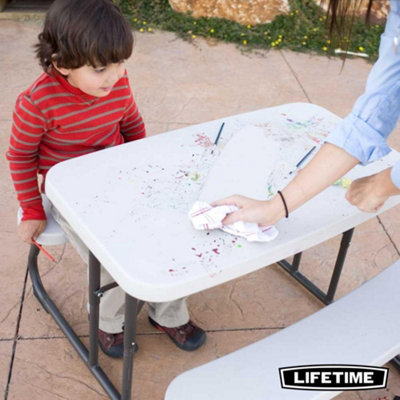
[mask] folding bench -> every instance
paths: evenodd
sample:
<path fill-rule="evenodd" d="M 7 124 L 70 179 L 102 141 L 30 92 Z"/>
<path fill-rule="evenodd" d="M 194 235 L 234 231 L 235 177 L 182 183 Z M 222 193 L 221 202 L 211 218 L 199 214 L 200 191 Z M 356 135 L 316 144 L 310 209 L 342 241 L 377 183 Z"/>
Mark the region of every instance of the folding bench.
<path fill-rule="evenodd" d="M 280 381 L 279 368 L 316 364 L 348 364 L 381 366 L 400 353 L 400 260 L 375 277 L 344 297 L 300 321 L 272 335 L 239 350 L 181 374 L 170 383 L 164 400 L 219 400 L 224 399 L 237 400 L 331 399 L 341 392 L 282 389 Z"/>

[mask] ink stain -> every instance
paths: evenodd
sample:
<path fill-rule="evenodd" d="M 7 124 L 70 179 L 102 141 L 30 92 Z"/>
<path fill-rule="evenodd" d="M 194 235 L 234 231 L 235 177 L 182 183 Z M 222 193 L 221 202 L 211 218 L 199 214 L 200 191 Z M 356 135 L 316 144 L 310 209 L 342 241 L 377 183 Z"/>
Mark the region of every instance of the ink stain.
<path fill-rule="evenodd" d="M 211 250 L 214 252 L 214 253 L 219 255 L 220 254 L 218 249 L 216 248 Z"/>

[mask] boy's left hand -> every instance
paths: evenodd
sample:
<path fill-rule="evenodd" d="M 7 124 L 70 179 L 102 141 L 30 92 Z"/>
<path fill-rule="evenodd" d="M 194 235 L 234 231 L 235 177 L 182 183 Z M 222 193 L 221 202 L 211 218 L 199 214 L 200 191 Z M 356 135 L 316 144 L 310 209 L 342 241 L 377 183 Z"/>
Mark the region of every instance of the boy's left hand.
<path fill-rule="evenodd" d="M 25 243 L 32 244 L 34 239 L 35 241 L 39 235 L 43 232 L 46 227 L 46 220 L 27 220 L 25 221 L 21 221 L 18 227 L 18 235 Z"/>

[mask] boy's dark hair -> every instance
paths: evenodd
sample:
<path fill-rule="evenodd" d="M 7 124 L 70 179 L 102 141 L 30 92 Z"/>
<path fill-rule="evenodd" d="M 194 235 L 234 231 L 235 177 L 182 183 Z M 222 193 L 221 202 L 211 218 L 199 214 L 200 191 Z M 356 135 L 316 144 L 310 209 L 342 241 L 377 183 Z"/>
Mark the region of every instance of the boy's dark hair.
<path fill-rule="evenodd" d="M 133 44 L 133 36 L 129 23 L 122 15 L 118 7 L 110 0 L 56 0 L 50 7 L 46 15 L 43 31 L 38 36 L 39 42 L 36 46 L 36 54 L 43 69 L 48 71 L 54 60 L 59 68 L 77 68 L 87 65 L 96 67 L 123 61 L 131 56 Z"/>

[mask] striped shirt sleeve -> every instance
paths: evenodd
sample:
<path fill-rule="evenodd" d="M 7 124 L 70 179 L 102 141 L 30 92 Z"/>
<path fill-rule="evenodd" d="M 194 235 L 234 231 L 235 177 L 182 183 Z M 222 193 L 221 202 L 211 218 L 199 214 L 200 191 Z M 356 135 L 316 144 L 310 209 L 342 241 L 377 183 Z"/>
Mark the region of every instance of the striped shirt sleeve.
<path fill-rule="evenodd" d="M 130 92 L 130 96 L 127 103 L 123 118 L 120 122 L 120 131 L 124 138 L 125 142 L 127 142 L 143 138 L 146 136 L 145 124 L 134 99 L 131 90 Z"/>
<path fill-rule="evenodd" d="M 23 214 L 22 220 L 45 220 L 46 216 L 42 204 L 41 196 L 38 183 L 38 158 L 40 145 L 43 135 L 46 131 L 46 120 L 32 101 L 28 95 L 21 94 L 17 100 L 13 115 L 13 121 L 12 130 L 9 143 L 9 148 L 6 154 L 10 168 L 11 176 Z"/>

